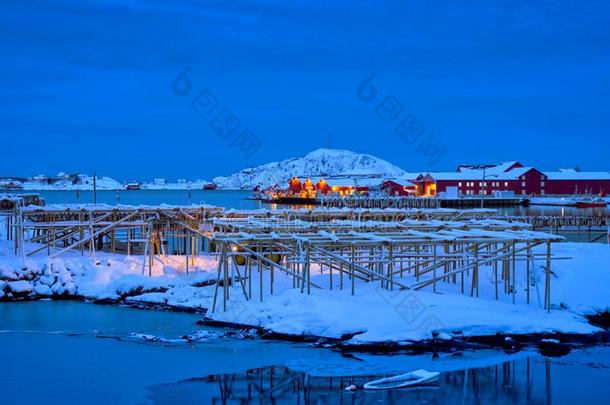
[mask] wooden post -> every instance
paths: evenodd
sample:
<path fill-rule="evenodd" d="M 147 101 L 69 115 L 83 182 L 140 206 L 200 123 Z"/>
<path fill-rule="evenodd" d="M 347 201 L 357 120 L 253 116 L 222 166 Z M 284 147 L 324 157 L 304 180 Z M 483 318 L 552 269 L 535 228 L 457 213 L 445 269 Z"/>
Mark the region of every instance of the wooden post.
<path fill-rule="evenodd" d="M 351 295 L 353 296 L 355 293 L 355 270 L 354 266 L 355 258 L 355 245 L 352 244 L 351 249 L 351 262 L 350 266 L 351 286 Z"/>
<path fill-rule="evenodd" d="M 154 246 L 152 243 L 152 233 L 149 233 L 148 237 L 149 253 L 149 276 L 153 275 L 152 274 L 152 270 L 154 262 L 153 263 L 154 253 Z"/>
<path fill-rule="evenodd" d="M 515 302 L 515 296 L 517 288 L 515 284 L 515 272 L 516 274 L 517 270 L 515 267 L 515 260 L 516 262 L 515 255 L 515 241 L 513 241 L 512 263 L 513 261 L 512 270 L 513 274 L 512 275 L 512 285 L 513 301 L 513 305 Z"/>
<path fill-rule="evenodd" d="M 471 296 L 474 296 L 474 292 L 476 288 L 476 297 L 480 296 L 479 295 L 478 274 L 479 267 L 478 252 L 478 243 L 474 242 L 474 258 L 473 271 L 471 289 Z"/>
<path fill-rule="evenodd" d="M 195 256 L 196 252 L 195 247 L 195 242 L 196 238 L 195 235 L 192 235 L 190 239 L 191 239 L 191 252 L 190 250 L 191 258 L 191 266 L 194 267 L 195 265 Z"/>
<path fill-rule="evenodd" d="M 248 282 L 248 296 L 250 300 L 252 297 L 252 257 L 249 255 L 246 256 L 247 263 L 246 274 L 247 274 Z"/>
<path fill-rule="evenodd" d="M 261 262 L 260 258 L 257 258 L 257 268 L 259 272 L 260 284 L 259 294 L 260 296 L 260 302 L 263 302 L 263 270 L 261 267 Z"/>
<path fill-rule="evenodd" d="M 416 245 L 416 258 L 415 256 L 416 264 L 415 273 L 416 277 L 416 281 L 419 282 L 420 274 L 420 257 L 419 252 L 420 254 L 420 249 L 419 245 Z"/>
<path fill-rule="evenodd" d="M 526 258 L 526 280 L 527 284 L 526 289 L 526 298 L 528 305 L 530 302 L 530 283 L 531 285 L 530 278 L 530 258 L 531 252 L 529 243 L 527 243 Z"/>
<path fill-rule="evenodd" d="M 551 261 L 550 257 L 551 253 L 551 245 L 550 240 L 546 242 L 547 247 L 546 252 L 546 268 L 545 291 L 545 307 L 549 313 L 551 309 L 551 285 L 550 287 L 551 282 L 550 277 L 551 265 Z"/>
<path fill-rule="evenodd" d="M 131 240 L 130 242 L 132 230 L 129 227 L 126 232 L 127 254 L 129 257 L 131 254 Z M 82 229 L 81 231 L 81 241 L 82 239 Z M 84 245 L 81 245 L 81 253 L 82 251 L 82 246 Z"/>
<path fill-rule="evenodd" d="M 311 287 L 311 267 L 310 252 L 310 248 L 308 243 L 307 246 L 307 254 L 306 258 L 307 262 L 306 264 L 307 274 L 307 294 L 310 295 Z M 353 284 L 353 279 L 352 282 Z"/>
<path fill-rule="evenodd" d="M 444 273 L 448 273 L 449 271 L 449 261 L 448 257 L 449 253 L 449 244 L 446 242 L 445 241 L 444 248 L 444 257 L 445 255 L 444 262 L 445 260 L 444 269 Z M 443 279 L 447 282 L 451 281 L 446 277 Z"/>
<path fill-rule="evenodd" d="M 270 264 L 270 295 L 273 295 L 274 291 L 274 266 L 271 262 Z"/>
<path fill-rule="evenodd" d="M 339 263 L 340 281 L 340 290 L 343 290 L 343 264 L 341 263 Z M 340 248 L 340 256 L 343 256 L 343 248 Z"/>
<path fill-rule="evenodd" d="M 495 296 L 496 301 L 497 300 L 499 299 L 498 284 L 498 261 L 497 259 L 493 261 L 494 273 Z M 497 244 L 494 244 L 494 250 L 497 251 Z M 498 254 L 497 252 L 496 255 Z"/>
<path fill-rule="evenodd" d="M 329 285 L 330 283 L 329 289 L 332 290 L 333 288 L 333 270 L 332 261 L 329 265 Z"/>
<path fill-rule="evenodd" d="M 389 262 L 388 263 L 388 269 L 390 284 L 390 290 L 393 290 L 393 246 L 389 243 L 388 250 L 388 258 Z"/>
<path fill-rule="evenodd" d="M 223 263 L 223 312 L 226 312 L 227 305 L 227 301 L 229 297 L 229 293 L 228 260 L 228 256 L 227 254 L 224 258 Z M 228 249 L 228 246 L 227 248 L 224 249 Z"/>
<path fill-rule="evenodd" d="M 438 246 L 434 245 L 433 250 L 433 292 L 436 292 L 436 273 L 437 255 L 437 247 Z"/>
<path fill-rule="evenodd" d="M 114 227 L 111 232 L 111 251 L 114 255 L 115 251 L 115 239 L 116 233 Z M 114 211 L 111 217 L 112 222 L 115 222 L 115 213 Z"/>
<path fill-rule="evenodd" d="M 80 221 L 81 225 L 79 225 L 79 239 L 81 242 L 84 238 L 84 230 L 82 225 L 83 219 L 83 215 L 81 211 L 79 214 L 79 223 Z M 80 245 L 80 249 L 81 255 L 84 255 L 84 243 Z"/>
<path fill-rule="evenodd" d="M 189 245 L 188 241 L 189 237 L 188 232 L 186 229 L 183 230 L 184 234 L 184 252 L 185 256 L 186 272 L 187 276 L 189 273 Z"/>

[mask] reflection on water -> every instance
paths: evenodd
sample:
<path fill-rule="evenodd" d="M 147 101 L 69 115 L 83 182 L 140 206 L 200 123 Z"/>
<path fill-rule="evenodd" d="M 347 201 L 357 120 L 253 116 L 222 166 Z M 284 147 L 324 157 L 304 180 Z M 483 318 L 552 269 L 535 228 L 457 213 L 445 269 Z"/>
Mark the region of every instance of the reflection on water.
<path fill-rule="evenodd" d="M 602 208 L 599 207 L 595 208 L 582 208 L 570 207 L 552 206 L 533 205 L 525 207 L 523 206 L 509 207 L 503 207 L 495 208 L 500 215 L 531 216 L 610 216 L 610 208 L 606 207 Z"/>
<path fill-rule="evenodd" d="M 249 370 L 243 373 L 212 375 L 184 380 L 173 384 L 163 384 L 149 387 L 148 399 L 154 403 L 177 402 L 181 403 L 240 404 L 286 403 L 297 404 L 355 404 L 374 403 L 393 404 L 424 403 L 536 403 L 545 404 L 570 402 L 574 400 L 600 399 L 608 395 L 610 391 L 602 380 L 610 376 L 606 366 L 583 368 L 581 364 L 546 358 L 533 354 L 530 356 L 486 367 L 441 373 L 438 383 L 433 386 L 377 391 L 367 391 L 360 388 L 354 392 L 348 392 L 343 389 L 352 384 L 361 387 L 365 382 L 381 377 L 373 375 L 352 377 L 348 376 L 332 377 L 311 376 L 306 373 L 293 371 L 285 367 L 268 367 Z"/>

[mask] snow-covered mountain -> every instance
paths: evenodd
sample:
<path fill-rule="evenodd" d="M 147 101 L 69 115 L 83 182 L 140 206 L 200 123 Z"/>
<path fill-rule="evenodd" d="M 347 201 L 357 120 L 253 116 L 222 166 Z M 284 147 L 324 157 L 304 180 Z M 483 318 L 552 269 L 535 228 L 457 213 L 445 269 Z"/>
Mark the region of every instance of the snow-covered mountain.
<path fill-rule="evenodd" d="M 361 154 L 346 150 L 328 149 L 322 148 L 311 152 L 303 157 L 289 159 L 278 162 L 268 163 L 257 167 L 245 169 L 227 177 L 217 177 L 212 180 L 222 189 L 251 189 L 258 185 L 266 187 L 278 184 L 283 185 L 293 176 L 312 176 L 321 175 L 326 176 L 344 174 L 376 174 L 386 177 L 398 177 L 405 174 L 404 170 L 383 160 L 368 154 Z"/>

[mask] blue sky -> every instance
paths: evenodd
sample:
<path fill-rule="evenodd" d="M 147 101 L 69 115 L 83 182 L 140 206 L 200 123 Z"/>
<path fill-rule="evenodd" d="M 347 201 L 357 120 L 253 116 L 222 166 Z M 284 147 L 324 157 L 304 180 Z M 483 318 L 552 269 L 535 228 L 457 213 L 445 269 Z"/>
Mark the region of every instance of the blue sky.
<path fill-rule="evenodd" d="M 453 170 L 457 164 L 516 160 L 545 169 L 574 166 L 592 170 L 609 170 L 610 90 L 610 3 L 601 1 L 497 1 L 380 2 L 266 1 L 259 2 L 223 1 L 4 1 L 0 6 L 0 136 L 3 148 L 0 175 L 52 174 L 60 171 L 98 173 L 124 180 L 160 177 L 211 178 L 270 161 L 302 155 L 318 147 L 331 146 L 377 155 L 407 170 Z M 229 108 L 245 129 L 249 129 L 263 145 L 247 160 L 232 140 L 220 137 L 210 126 L 211 118 L 201 117 L 190 106 L 191 98 L 205 88 L 218 100 L 219 108 Z M 447 150 L 433 165 L 417 146 L 402 140 L 374 109 L 386 96 L 392 96 Z M 356 87 L 373 71 L 378 99 L 367 103 L 356 97 Z M 172 92 L 172 80 L 188 66 L 191 94 L 179 97 Z"/>

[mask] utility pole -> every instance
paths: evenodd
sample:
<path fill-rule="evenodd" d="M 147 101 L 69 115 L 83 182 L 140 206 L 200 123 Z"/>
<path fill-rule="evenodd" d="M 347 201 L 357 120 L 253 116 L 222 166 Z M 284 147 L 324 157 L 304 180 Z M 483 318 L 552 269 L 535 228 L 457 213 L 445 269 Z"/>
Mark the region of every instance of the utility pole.
<path fill-rule="evenodd" d="M 484 164 L 482 167 L 483 176 L 482 174 L 482 184 L 481 182 L 482 192 L 480 193 L 481 197 L 481 203 L 480 208 L 483 209 L 484 207 L 484 200 L 486 193 L 487 186 L 486 183 L 486 167 Z M 493 174 L 488 177 L 494 178 L 499 176 L 497 174 Z"/>
<path fill-rule="evenodd" d="M 93 204 L 96 205 L 97 199 L 97 190 L 96 177 L 96 173 L 97 172 L 93 171 Z"/>
<path fill-rule="evenodd" d="M 480 208 L 483 209 L 484 207 L 484 198 L 486 191 L 486 184 L 485 180 L 486 176 L 485 177 L 486 172 L 486 168 L 484 166 L 483 168 L 482 185 L 481 200 L 481 204 Z"/>

